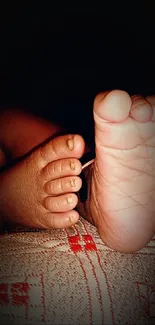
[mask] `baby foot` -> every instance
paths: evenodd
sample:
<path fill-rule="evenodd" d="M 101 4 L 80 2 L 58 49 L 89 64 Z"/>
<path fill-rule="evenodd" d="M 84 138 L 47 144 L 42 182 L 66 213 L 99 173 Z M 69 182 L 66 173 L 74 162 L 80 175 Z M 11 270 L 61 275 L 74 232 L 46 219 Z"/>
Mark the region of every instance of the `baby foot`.
<path fill-rule="evenodd" d="M 97 227 L 101 237 L 106 244 L 112 248 L 124 252 L 131 252 L 139 250 L 147 244 L 153 236 L 155 229 L 155 97 L 145 99 L 139 96 L 133 96 L 131 99 L 126 92 L 117 90 L 115 91 L 99 94 L 95 100 L 94 105 L 95 134 L 96 152 L 96 157 L 94 163 L 87 173 L 87 177 L 89 184 L 89 197 L 86 203 L 87 218 L 93 222 Z"/>
<path fill-rule="evenodd" d="M 65 228 L 70 226 L 77 222 L 79 215 L 77 211 L 73 210 L 77 204 L 77 196 L 74 192 L 78 192 L 82 184 L 81 183 L 81 178 L 78 176 L 81 172 L 81 164 L 78 159 L 83 155 L 84 149 L 84 142 L 81 136 L 75 135 L 66 135 L 55 138 L 33 152 L 26 158 L 19 162 L 11 168 L 0 175 L 0 214 L 6 219 L 17 224 L 23 225 L 27 227 L 42 228 Z"/>

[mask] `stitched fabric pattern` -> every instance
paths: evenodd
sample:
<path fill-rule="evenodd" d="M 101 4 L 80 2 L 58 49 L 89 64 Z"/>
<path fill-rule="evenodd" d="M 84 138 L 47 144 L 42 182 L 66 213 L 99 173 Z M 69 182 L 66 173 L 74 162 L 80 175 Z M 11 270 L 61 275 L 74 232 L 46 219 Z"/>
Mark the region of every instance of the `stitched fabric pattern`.
<path fill-rule="evenodd" d="M 114 325 L 118 324 L 129 325 L 155 324 L 155 236 L 145 248 L 138 252 L 133 254 L 122 254 L 114 251 L 106 246 L 101 240 L 96 229 L 81 217 L 80 221 L 74 226 L 66 230 L 58 230 L 5 234 L 0 236 L 0 249 L 1 253 L 0 274 L 0 324 L 4 325 L 21 324 L 28 325 L 41 324 L 60 325 L 58 324 L 91 325 L 101 324 L 110 325 Z"/>

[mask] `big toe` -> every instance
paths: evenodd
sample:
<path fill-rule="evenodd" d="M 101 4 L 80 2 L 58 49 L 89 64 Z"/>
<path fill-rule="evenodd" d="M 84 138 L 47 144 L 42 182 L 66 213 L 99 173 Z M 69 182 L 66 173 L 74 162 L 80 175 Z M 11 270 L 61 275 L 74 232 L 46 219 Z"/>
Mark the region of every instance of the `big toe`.
<path fill-rule="evenodd" d="M 130 111 L 131 105 L 131 101 L 130 96 L 124 91 L 118 90 L 114 90 L 109 92 L 104 92 L 97 95 L 94 102 L 94 117 L 95 121 L 98 125 L 102 125 L 104 121 L 105 122 L 121 122 L 125 120 L 128 116 Z"/>
<path fill-rule="evenodd" d="M 81 158 L 84 152 L 85 144 L 83 138 L 79 135 L 75 135 L 69 134 L 71 135 L 65 135 L 57 137 L 58 138 L 53 139 L 39 148 L 40 155 L 41 159 L 39 160 L 39 164 L 41 168 L 45 167 L 47 164 L 51 162 L 59 159 L 70 158 L 72 157 L 77 158 Z"/>

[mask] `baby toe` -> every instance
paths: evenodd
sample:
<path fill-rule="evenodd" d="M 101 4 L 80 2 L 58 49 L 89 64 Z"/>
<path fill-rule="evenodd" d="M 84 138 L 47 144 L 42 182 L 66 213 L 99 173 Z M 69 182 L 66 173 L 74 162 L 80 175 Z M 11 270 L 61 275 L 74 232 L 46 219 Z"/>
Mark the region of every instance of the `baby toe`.
<path fill-rule="evenodd" d="M 70 194 L 65 194 L 55 197 L 53 197 L 49 196 L 44 199 L 44 207 L 48 210 L 54 213 L 57 212 L 66 212 L 71 210 L 74 209 L 78 202 L 78 200 L 77 195 L 73 193 L 68 193 Z"/>
<path fill-rule="evenodd" d="M 155 96 L 147 96 L 146 99 L 152 107 L 153 110 L 152 121 L 155 121 Z"/>
<path fill-rule="evenodd" d="M 71 227 L 73 225 L 77 222 L 79 218 L 79 214 L 77 211 L 73 210 L 72 211 L 61 213 L 48 213 L 46 216 L 46 217 L 43 222 L 44 224 L 44 228 L 46 228 L 51 229 L 49 228 L 59 229 Z"/>
<path fill-rule="evenodd" d="M 42 176 L 46 182 L 47 181 L 58 179 L 63 177 L 70 176 L 78 175 L 80 174 L 82 170 L 82 166 L 80 161 L 78 159 L 74 158 L 65 158 L 67 159 L 62 159 L 51 162 L 44 167 L 41 172 Z"/>
<path fill-rule="evenodd" d="M 143 97 L 141 96 L 135 95 L 131 97 L 132 99 L 132 103 L 131 107 L 130 114 L 135 121 L 143 123 L 150 121 L 152 117 L 153 112 L 152 107 L 148 101 Z"/>
<path fill-rule="evenodd" d="M 71 176 L 69 177 L 67 177 L 61 178 L 47 182 L 44 187 L 45 192 L 50 195 L 53 196 L 59 195 L 64 193 L 75 192 L 79 191 L 82 185 L 82 181 L 80 177 L 76 176 L 75 177 Z"/>

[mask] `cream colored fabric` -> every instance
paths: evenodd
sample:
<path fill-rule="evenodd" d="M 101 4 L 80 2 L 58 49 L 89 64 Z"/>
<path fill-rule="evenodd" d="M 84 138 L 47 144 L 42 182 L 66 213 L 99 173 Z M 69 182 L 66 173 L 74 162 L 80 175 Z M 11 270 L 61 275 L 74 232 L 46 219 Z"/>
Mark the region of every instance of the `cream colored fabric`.
<path fill-rule="evenodd" d="M 155 324 L 155 238 L 142 250 L 134 254 L 121 254 L 106 247 L 99 237 L 96 228 L 81 218 L 77 225 L 67 230 L 59 230 L 8 234 L 0 236 L 0 252 L 1 256 L 0 273 L 0 324 L 22 324 L 27 325 L 48 324 L 52 325 L 59 324 L 89 325 L 100 324 L 104 324 L 109 325 L 113 324 L 130 325 Z"/>

